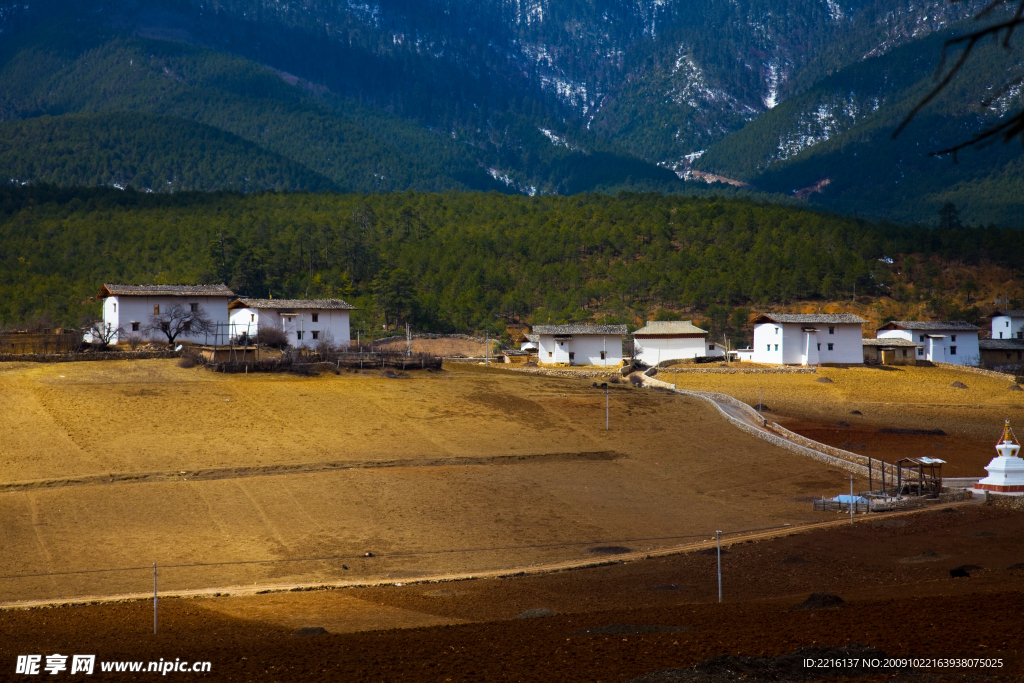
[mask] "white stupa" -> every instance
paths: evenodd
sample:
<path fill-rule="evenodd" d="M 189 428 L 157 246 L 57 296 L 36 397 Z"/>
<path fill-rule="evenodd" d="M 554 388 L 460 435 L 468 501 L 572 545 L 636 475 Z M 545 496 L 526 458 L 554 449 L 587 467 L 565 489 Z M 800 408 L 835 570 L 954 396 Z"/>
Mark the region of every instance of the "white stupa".
<path fill-rule="evenodd" d="M 1010 428 L 1009 421 L 1006 421 L 1002 438 L 995 448 L 999 455 L 990 462 L 986 469 L 990 476 L 981 479 L 974 487 L 975 493 L 980 494 L 987 491 L 1004 495 L 1024 496 L 1024 460 L 1016 455 L 1021 448 Z"/>

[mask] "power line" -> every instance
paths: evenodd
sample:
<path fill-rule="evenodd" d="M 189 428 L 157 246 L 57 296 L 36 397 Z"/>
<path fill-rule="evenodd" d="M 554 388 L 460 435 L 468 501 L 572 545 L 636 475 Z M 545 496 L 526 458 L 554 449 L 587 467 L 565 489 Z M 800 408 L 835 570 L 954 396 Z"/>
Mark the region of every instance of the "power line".
<path fill-rule="evenodd" d="M 708 533 L 636 538 L 612 539 L 557 543 L 510 546 L 424 551 L 408 551 L 385 554 L 374 554 L 374 559 L 423 556 L 464 553 L 505 551 L 622 543 L 693 538 L 708 538 Z M 239 566 L 244 565 L 349 560 L 365 557 L 361 555 L 333 555 L 301 558 L 281 558 L 257 560 L 247 560 L 201 563 L 161 564 L 161 568 L 193 568 L 223 566 Z M 12 579 L 78 575 L 129 571 L 152 570 L 151 566 L 144 566 L 78 570 L 63 572 L 49 572 L 9 575 L 0 575 L 0 579 Z M 724 532 L 719 532 L 723 535 L 733 535 L 788 528 L 796 529 L 821 523 L 811 523 L 802 525 L 783 524 L 785 525 Z"/>

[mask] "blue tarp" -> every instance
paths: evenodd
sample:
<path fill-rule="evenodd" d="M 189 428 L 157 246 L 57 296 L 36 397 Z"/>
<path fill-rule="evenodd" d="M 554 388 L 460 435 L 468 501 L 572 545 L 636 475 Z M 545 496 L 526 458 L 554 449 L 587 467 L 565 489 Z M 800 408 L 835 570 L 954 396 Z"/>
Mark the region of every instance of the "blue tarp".
<path fill-rule="evenodd" d="M 832 501 L 846 504 L 850 504 L 852 501 L 855 504 L 867 504 L 870 502 L 866 498 L 858 496 L 840 495 L 833 498 Z"/>

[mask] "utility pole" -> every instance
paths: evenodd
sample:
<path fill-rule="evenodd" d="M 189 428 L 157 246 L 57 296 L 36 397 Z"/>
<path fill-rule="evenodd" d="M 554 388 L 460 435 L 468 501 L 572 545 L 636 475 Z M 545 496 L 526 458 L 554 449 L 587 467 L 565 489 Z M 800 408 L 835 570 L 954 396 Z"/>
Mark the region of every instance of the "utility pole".
<path fill-rule="evenodd" d="M 153 564 L 153 597 L 154 623 L 153 621 L 154 634 L 157 634 L 158 628 L 158 581 L 157 566 L 155 562 Z"/>
<path fill-rule="evenodd" d="M 854 523 L 854 495 L 853 476 L 851 473 L 850 478 L 850 524 L 853 525 Z"/>
<path fill-rule="evenodd" d="M 485 334 L 485 361 L 487 366 L 489 366 L 489 330 Z"/>
<path fill-rule="evenodd" d="M 718 602 L 722 603 L 722 582 L 721 559 L 721 549 L 720 534 L 723 533 L 719 530 L 716 530 L 717 552 L 718 574 Z"/>
<path fill-rule="evenodd" d="M 407 321 L 406 326 L 407 348 L 407 356 L 411 356 L 411 336 L 409 323 Z"/>
<path fill-rule="evenodd" d="M 605 382 L 606 396 L 606 431 L 610 431 L 610 412 L 609 393 L 610 389 Z"/>

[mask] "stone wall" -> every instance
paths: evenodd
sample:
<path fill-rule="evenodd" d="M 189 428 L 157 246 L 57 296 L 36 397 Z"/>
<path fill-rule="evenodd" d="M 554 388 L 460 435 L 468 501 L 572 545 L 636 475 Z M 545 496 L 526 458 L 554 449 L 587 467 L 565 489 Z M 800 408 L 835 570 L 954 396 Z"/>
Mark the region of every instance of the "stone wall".
<path fill-rule="evenodd" d="M 1017 379 L 1015 375 L 1011 374 L 1003 373 L 976 367 L 956 364 L 938 362 L 933 365 L 942 368 L 966 372 L 1004 380 L 1010 382 L 1011 384 L 1016 383 Z"/>
<path fill-rule="evenodd" d="M 825 453 L 864 467 L 866 472 L 868 468 L 869 457 L 851 452 L 814 441 L 791 431 L 773 422 L 767 426 L 785 438 L 796 443 Z M 897 474 L 895 466 L 876 459 L 871 458 L 871 467 L 874 473 L 880 477 L 882 464 L 885 464 L 887 481 L 892 476 L 892 481 L 896 481 Z"/>
<path fill-rule="evenodd" d="M 757 416 L 756 412 L 749 406 L 728 395 L 709 392 L 703 392 L 675 389 L 671 384 L 651 378 L 645 378 L 645 384 L 666 388 L 680 394 L 689 396 L 708 401 L 718 409 L 720 413 L 736 427 L 745 432 L 779 447 L 813 459 L 827 465 L 839 468 L 860 477 L 867 477 L 868 472 L 867 467 L 844 460 L 817 450 L 794 443 L 776 434 L 759 429 L 730 415 L 721 408 L 719 401 L 743 407 Z"/>
<path fill-rule="evenodd" d="M 676 367 L 660 368 L 659 372 L 665 375 L 677 372 L 681 374 L 816 374 L 817 368 L 813 367 L 802 367 L 778 366 L 776 367 L 742 368 L 730 367 L 686 367 L 682 368 Z"/>
<path fill-rule="evenodd" d="M 122 360 L 162 359 L 173 358 L 179 358 L 182 352 L 173 350 L 166 351 L 140 351 L 136 352 L 126 351 L 92 352 L 60 354 L 0 354 L 0 362 L 34 362 L 47 363 Z"/>

